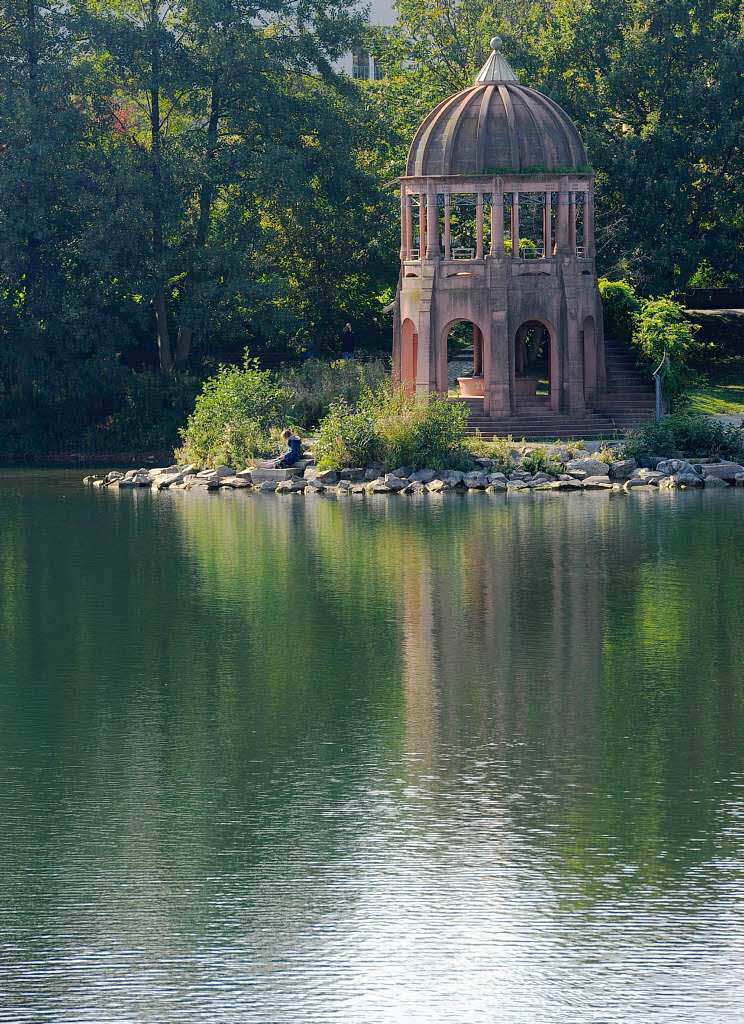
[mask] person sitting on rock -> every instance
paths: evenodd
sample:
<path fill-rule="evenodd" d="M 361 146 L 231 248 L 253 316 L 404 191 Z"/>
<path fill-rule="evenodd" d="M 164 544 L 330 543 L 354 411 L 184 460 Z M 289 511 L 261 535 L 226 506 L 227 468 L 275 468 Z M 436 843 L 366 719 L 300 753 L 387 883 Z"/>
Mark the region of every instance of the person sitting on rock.
<path fill-rule="evenodd" d="M 287 442 L 287 449 L 280 458 L 276 461 L 276 468 L 289 468 L 297 463 L 303 456 L 303 451 L 301 439 L 295 435 L 290 429 L 285 429 L 282 433 L 282 438 Z"/>

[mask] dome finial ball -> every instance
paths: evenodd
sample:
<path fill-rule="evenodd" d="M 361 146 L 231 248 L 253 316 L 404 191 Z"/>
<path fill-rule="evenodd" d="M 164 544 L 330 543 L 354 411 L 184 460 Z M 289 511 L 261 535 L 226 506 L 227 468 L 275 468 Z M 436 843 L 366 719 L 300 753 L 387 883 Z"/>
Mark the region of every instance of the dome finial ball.
<path fill-rule="evenodd" d="M 495 51 L 500 50 L 502 44 L 502 40 L 499 36 L 495 36 L 490 39 L 490 48 Z"/>

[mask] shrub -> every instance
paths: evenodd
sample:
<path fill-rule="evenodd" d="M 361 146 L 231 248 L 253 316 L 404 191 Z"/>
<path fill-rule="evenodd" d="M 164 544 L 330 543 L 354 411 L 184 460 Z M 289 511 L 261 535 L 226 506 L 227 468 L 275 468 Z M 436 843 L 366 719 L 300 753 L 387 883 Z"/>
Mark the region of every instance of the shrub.
<path fill-rule="evenodd" d="M 552 474 L 558 476 L 562 471 L 561 464 L 556 460 L 551 459 L 549 454 L 545 449 L 539 448 L 534 448 L 523 456 L 521 465 L 524 470 L 533 474 L 540 472 Z"/>
<path fill-rule="evenodd" d="M 283 367 L 281 373 L 281 381 L 291 394 L 291 419 L 300 426 L 307 429 L 315 426 L 327 413 L 334 402 L 344 401 L 351 406 L 355 406 L 365 390 L 375 390 L 389 379 L 389 364 L 381 359 L 364 362 L 355 359 L 347 360 L 337 360 L 329 362 L 312 358 L 297 366 Z"/>
<path fill-rule="evenodd" d="M 645 423 L 629 433 L 623 445 L 623 453 L 628 457 L 638 457 L 645 454 L 668 456 L 679 453 L 691 456 L 716 456 L 740 462 L 744 459 L 744 437 L 739 429 L 701 415 L 685 413 L 676 413 L 657 421 Z"/>
<path fill-rule="evenodd" d="M 508 473 L 515 467 L 512 458 L 512 452 L 515 451 L 513 439 L 510 434 L 507 438 L 494 438 L 490 441 L 486 440 L 477 429 L 475 435 L 467 438 L 465 443 L 469 452 L 474 456 L 492 460 L 497 471 Z"/>
<path fill-rule="evenodd" d="M 634 317 L 633 345 L 638 349 L 641 360 L 652 370 L 658 366 L 666 352 L 669 359 L 668 367 L 664 380 L 664 391 L 674 403 L 678 403 L 686 388 L 696 377 L 687 364 L 696 347 L 695 334 L 699 328 L 687 321 L 682 306 L 667 297 L 643 302 L 640 311 Z"/>
<path fill-rule="evenodd" d="M 314 448 L 319 467 L 336 469 L 379 462 L 388 470 L 404 465 L 417 469 L 428 467 L 437 470 L 445 468 L 465 468 L 472 465 L 472 458 L 465 444 L 466 406 L 435 396 L 423 400 L 407 395 L 401 387 L 389 384 L 363 393 L 356 408 L 344 401 L 335 403 L 320 425 Z"/>
<path fill-rule="evenodd" d="M 270 371 L 260 371 L 256 361 L 246 356 L 243 367 L 221 366 L 216 375 L 205 382 L 187 426 L 181 433 L 183 444 L 178 453 L 179 458 L 205 466 L 213 466 L 223 463 L 237 467 L 245 464 L 256 456 L 269 454 L 273 448 L 271 429 L 284 421 L 289 414 L 290 396 L 288 389 L 279 384 Z"/>
<path fill-rule="evenodd" d="M 625 280 L 613 281 L 602 277 L 598 282 L 603 308 L 604 329 L 607 336 L 622 342 L 629 343 L 632 336 L 634 324 L 634 316 L 640 311 L 641 305 L 632 285 Z"/>
<path fill-rule="evenodd" d="M 368 406 L 371 400 L 371 395 L 363 395 L 358 409 L 343 400 L 333 404 L 330 410 L 320 424 L 313 448 L 320 469 L 338 469 L 352 467 L 365 467 L 382 460 L 383 453 L 380 439 L 375 430 L 375 426 Z"/>

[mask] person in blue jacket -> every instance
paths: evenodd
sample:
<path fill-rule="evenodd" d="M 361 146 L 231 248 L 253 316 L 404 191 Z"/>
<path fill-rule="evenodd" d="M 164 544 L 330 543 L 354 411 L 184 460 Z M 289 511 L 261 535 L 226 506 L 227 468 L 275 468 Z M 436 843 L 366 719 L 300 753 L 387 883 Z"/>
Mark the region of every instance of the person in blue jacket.
<path fill-rule="evenodd" d="M 303 452 L 301 439 L 292 433 L 290 429 L 285 429 L 282 433 L 282 438 L 287 442 L 287 449 L 276 463 L 277 468 L 288 468 L 296 464 L 303 456 Z"/>

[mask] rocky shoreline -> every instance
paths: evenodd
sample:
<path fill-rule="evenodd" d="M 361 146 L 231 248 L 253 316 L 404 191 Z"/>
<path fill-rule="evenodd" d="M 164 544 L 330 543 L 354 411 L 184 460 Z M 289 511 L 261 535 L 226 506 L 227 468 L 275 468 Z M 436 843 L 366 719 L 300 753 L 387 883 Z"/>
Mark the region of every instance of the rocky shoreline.
<path fill-rule="evenodd" d="M 486 458 L 474 459 L 476 466 L 472 471 L 420 469 L 402 466 L 387 474 L 380 466 L 334 470 L 319 470 L 310 458 L 289 470 L 252 466 L 240 471 L 224 466 L 202 470 L 193 465 L 150 468 L 111 472 L 102 477 L 90 475 L 83 479 L 84 485 L 106 489 L 149 488 L 157 492 L 164 490 L 187 493 L 194 491 L 255 491 L 265 493 L 309 495 L 321 493 L 340 496 L 386 494 L 397 495 L 474 491 L 511 494 L 539 491 L 574 492 L 592 490 L 626 493 L 638 487 L 654 487 L 660 490 L 671 489 L 744 487 L 744 465 L 713 458 L 668 458 L 644 456 L 638 462 L 630 458 L 607 461 L 590 455 L 578 457 L 564 448 L 550 452 L 550 470 L 531 471 L 533 463 L 530 451 L 512 451 L 510 465 L 505 471 L 502 463 Z"/>

